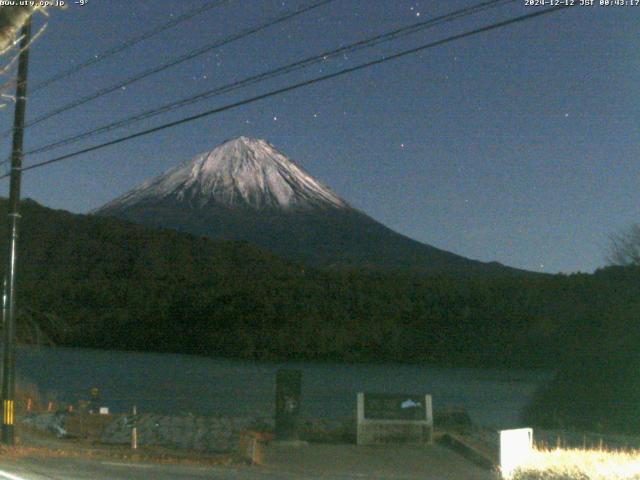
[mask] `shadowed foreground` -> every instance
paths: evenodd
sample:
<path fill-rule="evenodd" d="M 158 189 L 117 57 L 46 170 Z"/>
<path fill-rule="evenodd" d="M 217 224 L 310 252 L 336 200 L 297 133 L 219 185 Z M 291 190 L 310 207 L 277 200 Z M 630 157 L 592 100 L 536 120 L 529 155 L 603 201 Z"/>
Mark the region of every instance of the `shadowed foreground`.
<path fill-rule="evenodd" d="M 284 447 L 271 445 L 264 450 L 264 464 L 259 466 L 215 466 L 158 464 L 114 459 L 90 460 L 80 458 L 58 457 L 24 456 L 18 459 L 0 458 L 0 479 L 49 480 L 98 480 L 187 479 L 253 479 L 257 480 L 300 479 L 352 479 L 356 478 L 422 480 L 452 480 L 456 479 L 481 480 L 495 478 L 491 472 L 478 467 L 452 451 L 439 446 L 422 447 L 410 446 L 384 446 L 366 447 L 350 445 L 315 445 L 304 447 Z"/>

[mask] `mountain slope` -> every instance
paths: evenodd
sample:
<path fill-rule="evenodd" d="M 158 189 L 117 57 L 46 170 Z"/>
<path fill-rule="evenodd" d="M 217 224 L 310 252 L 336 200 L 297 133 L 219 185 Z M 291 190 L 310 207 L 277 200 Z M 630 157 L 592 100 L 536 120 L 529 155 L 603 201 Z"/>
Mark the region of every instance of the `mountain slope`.
<path fill-rule="evenodd" d="M 425 273 L 482 274 L 519 272 L 496 263 L 485 263 L 471 260 L 416 241 L 395 232 L 354 208 L 296 165 L 266 141 L 240 137 L 224 143 L 210 152 L 202 154 L 141 185 L 93 212 L 98 215 L 113 216 L 149 226 L 170 228 L 219 240 L 242 240 L 258 245 L 282 257 L 321 267 L 393 270 L 409 270 Z"/>

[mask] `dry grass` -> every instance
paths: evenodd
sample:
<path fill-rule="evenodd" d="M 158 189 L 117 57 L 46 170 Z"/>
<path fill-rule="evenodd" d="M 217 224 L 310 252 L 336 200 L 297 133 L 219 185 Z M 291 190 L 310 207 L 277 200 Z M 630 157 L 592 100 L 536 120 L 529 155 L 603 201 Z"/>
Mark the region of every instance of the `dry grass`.
<path fill-rule="evenodd" d="M 618 451 L 570 449 L 555 449 L 551 450 L 535 449 L 526 463 L 516 470 L 510 479 L 514 480 L 621 480 L 640 479 L 640 450 Z"/>

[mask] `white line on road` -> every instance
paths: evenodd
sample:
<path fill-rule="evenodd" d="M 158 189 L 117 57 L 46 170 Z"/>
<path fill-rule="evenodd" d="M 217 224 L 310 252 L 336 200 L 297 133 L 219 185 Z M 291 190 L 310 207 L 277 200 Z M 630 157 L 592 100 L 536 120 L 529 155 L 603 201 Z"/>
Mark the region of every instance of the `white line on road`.
<path fill-rule="evenodd" d="M 109 466 L 129 467 L 142 468 L 153 468 L 154 466 L 155 465 L 139 464 L 132 463 L 116 462 L 101 462 L 101 464 Z"/>
<path fill-rule="evenodd" d="M 0 477 L 5 479 L 8 480 L 28 480 L 23 477 L 18 476 L 5 471 L 0 470 Z"/>

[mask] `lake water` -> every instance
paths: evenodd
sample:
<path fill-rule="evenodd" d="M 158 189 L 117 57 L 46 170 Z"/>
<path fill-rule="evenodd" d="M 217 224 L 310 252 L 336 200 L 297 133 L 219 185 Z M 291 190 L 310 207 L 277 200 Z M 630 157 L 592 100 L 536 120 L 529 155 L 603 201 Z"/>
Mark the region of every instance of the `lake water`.
<path fill-rule="evenodd" d="M 255 362 L 208 358 L 184 355 L 122 352 L 80 349 L 19 347 L 16 360 L 18 376 L 37 384 L 43 396 L 56 395 L 61 401 L 72 402 L 89 398 L 90 387 L 99 387 L 103 405 L 108 405 L 113 412 L 129 411 L 132 405 L 136 405 L 139 411 L 170 414 L 189 412 L 197 415 L 270 416 L 274 412 L 275 373 L 278 368 L 296 368 L 302 370 L 302 416 L 324 418 L 355 416 L 356 395 L 358 391 L 396 393 L 429 393 L 433 395 L 434 408 L 447 405 L 465 407 L 475 422 L 489 427 L 506 428 L 522 426 L 519 419 L 521 411 L 530 400 L 536 388 L 549 378 L 549 374 L 540 371 L 427 367 L 415 365 L 389 364 L 351 364 L 291 362 L 287 363 Z"/>

